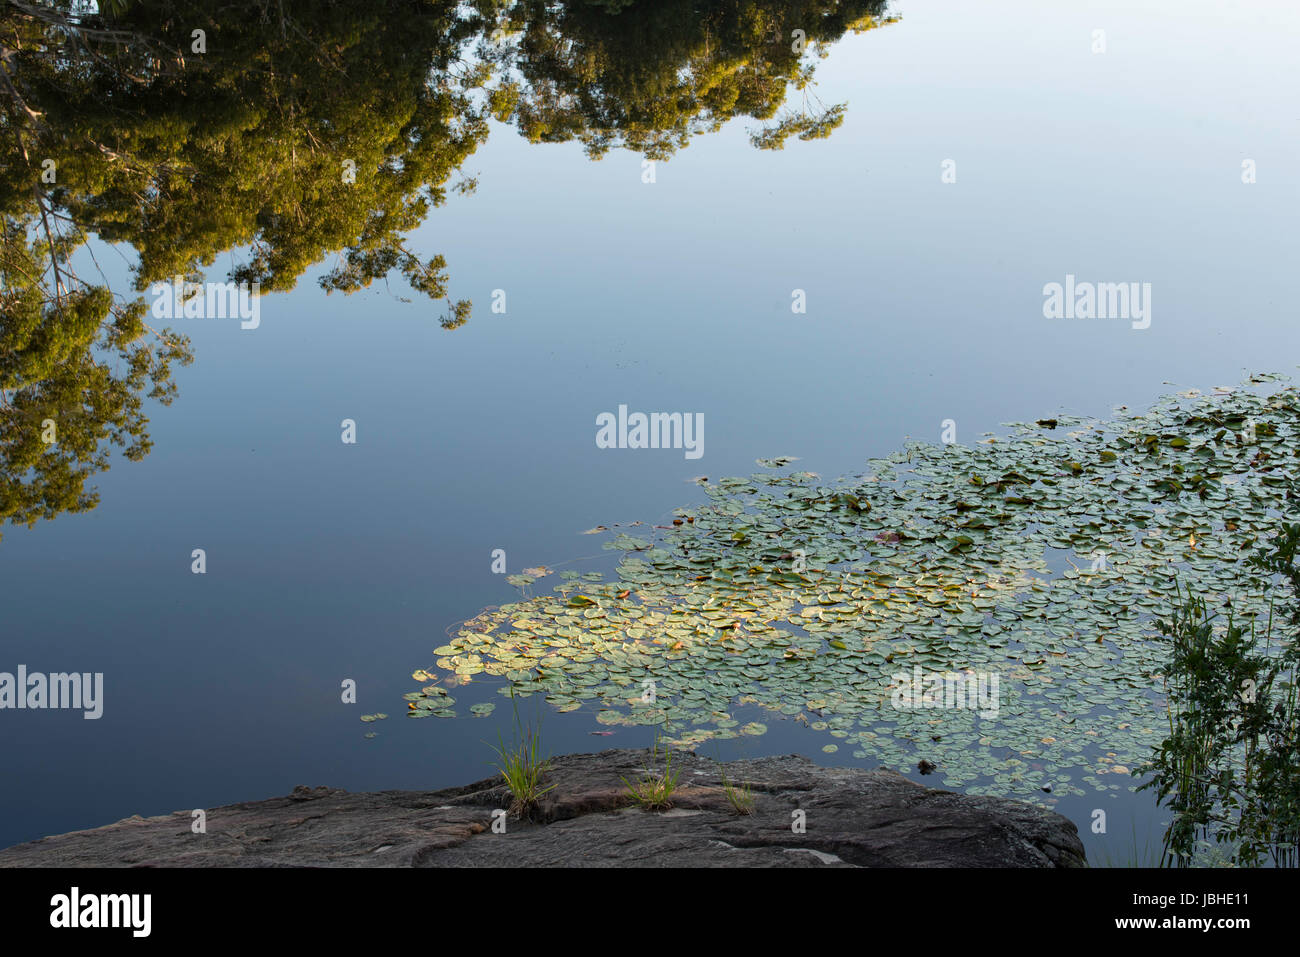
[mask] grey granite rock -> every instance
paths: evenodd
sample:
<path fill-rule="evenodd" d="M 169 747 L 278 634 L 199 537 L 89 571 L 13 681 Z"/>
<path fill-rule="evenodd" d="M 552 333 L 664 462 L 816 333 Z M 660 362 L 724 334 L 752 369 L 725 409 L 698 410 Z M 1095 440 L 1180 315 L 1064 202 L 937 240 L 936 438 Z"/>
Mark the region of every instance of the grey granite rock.
<path fill-rule="evenodd" d="M 820 767 L 797 755 L 720 764 L 689 754 L 673 755 L 681 775 L 671 811 L 647 812 L 631 806 L 622 779 L 641 776 L 651 756 L 647 750 L 614 750 L 554 758 L 545 783 L 554 785 L 529 821 L 507 818 L 504 833 L 493 833 L 493 811 L 509 806 L 509 796 L 495 779 L 435 792 L 393 791 L 350 793 L 340 789 L 298 787 L 288 796 L 209 809 L 206 834 L 192 834 L 190 811 L 145 819 L 137 816 L 103 827 L 45 838 L 0 851 L 0 866 L 240 866 L 438 866 L 948 867 L 1083 867 L 1085 854 L 1074 824 L 1056 813 L 1012 800 L 964 796 L 923 787 L 891 771 Z M 748 784 L 755 798 L 754 813 L 742 816 L 732 808 L 721 785 L 723 772 L 732 783 Z M 791 827 L 798 809 L 804 812 L 806 830 L 799 834 Z"/>

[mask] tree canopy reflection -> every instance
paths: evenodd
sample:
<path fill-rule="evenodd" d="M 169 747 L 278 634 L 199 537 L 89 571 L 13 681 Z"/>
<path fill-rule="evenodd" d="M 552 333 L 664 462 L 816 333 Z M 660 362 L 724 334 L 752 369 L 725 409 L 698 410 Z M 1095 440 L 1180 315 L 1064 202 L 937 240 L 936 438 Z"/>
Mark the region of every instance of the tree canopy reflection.
<path fill-rule="evenodd" d="M 812 91 L 815 60 L 840 36 L 889 22 L 883 0 L 472 0 L 237 0 L 217 5 L 197 0 L 102 0 L 101 4 L 0 0 L 0 386 L 0 521 L 26 523 L 94 507 L 97 497 L 86 481 L 109 466 L 113 445 L 135 460 L 150 450 L 144 401 L 171 402 L 173 364 L 192 360 L 187 339 L 152 323 L 144 292 L 176 275 L 198 282 L 219 254 L 231 254 L 230 282 L 258 283 L 262 292 L 289 291 L 310 267 L 325 263 L 321 287 L 348 294 L 394 275 L 430 301 L 442 326 L 455 329 L 470 317 L 470 302 L 450 299 L 446 259 L 411 249 L 407 237 L 452 190 L 474 188 L 457 173 L 499 120 L 534 142 L 579 141 L 592 159 L 620 147 L 660 160 L 736 117 L 763 122 L 750 136 L 760 149 L 828 135 L 844 117 L 844 104 L 825 106 Z M 132 289 L 113 289 L 94 257 L 107 243 L 133 250 Z"/>

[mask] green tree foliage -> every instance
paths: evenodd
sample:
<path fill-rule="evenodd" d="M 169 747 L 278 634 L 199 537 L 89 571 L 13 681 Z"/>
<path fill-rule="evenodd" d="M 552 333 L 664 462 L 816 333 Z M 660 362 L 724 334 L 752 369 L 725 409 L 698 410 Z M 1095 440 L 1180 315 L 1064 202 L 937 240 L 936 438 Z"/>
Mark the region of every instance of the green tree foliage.
<path fill-rule="evenodd" d="M 780 149 L 791 134 L 803 139 L 826 137 L 844 118 L 844 105 L 826 107 L 812 94 L 813 58 L 825 55 L 825 46 L 850 31 L 862 32 L 898 19 L 887 15 L 885 0 L 654 0 L 592 0 L 565 3 L 525 0 L 515 3 L 483 3 L 479 7 L 500 32 L 481 52 L 498 65 L 503 78 L 496 104 L 498 116 L 511 119 L 532 142 L 580 141 L 594 158 L 616 147 L 631 149 L 653 159 L 665 159 L 698 134 L 715 131 L 734 117 L 774 122 L 750 137 L 759 148 Z M 797 110 L 785 107 L 790 88 L 803 96 Z"/>
<path fill-rule="evenodd" d="M 225 251 L 245 252 L 229 277 L 271 291 L 291 289 L 306 269 L 336 253 L 337 259 L 320 284 L 350 293 L 397 269 L 419 293 L 446 298 L 445 259 L 416 257 L 403 239 L 444 197 L 448 180 L 487 134 L 486 121 L 470 97 L 481 82 L 456 55 L 473 26 L 456 18 L 454 3 L 404 2 L 341 6 L 327 2 L 206 4 L 141 2 L 116 6 L 116 15 L 75 15 L 69 6 L 4 1 L 0 29 L 0 137 L 0 436 L 0 520 L 27 523 L 96 505 L 86 479 L 108 467 L 113 445 L 135 460 L 150 449 L 143 398 L 171 402 L 171 363 L 190 361 L 187 341 L 169 331 L 149 329 L 144 298 L 115 296 L 104 283 L 85 283 L 72 268 L 73 257 L 90 236 L 136 250 L 136 292 L 177 274 L 193 278 Z M 449 302 L 443 326 L 464 324 L 470 304 Z M 194 30 L 204 30 L 205 53 L 194 53 Z"/>
<path fill-rule="evenodd" d="M 86 487 L 87 478 L 109 467 L 109 448 L 120 447 L 128 459 L 140 460 L 151 447 L 141 400 L 146 397 L 169 405 L 176 390 L 169 376 L 172 361 L 187 364 L 191 358 L 186 340 L 170 332 L 153 332 L 144 324 L 145 304 L 141 298 L 119 304 L 105 286 L 82 283 L 68 265 L 66 245 L 28 239 L 26 223 L 5 219 L 0 247 L 0 520 L 31 525 L 39 519 L 94 508 L 98 494 Z"/>
<path fill-rule="evenodd" d="M 200 2 L 135 3 L 111 23 L 114 32 L 146 39 L 111 46 L 92 32 L 81 69 L 70 70 L 49 32 L 13 46 L 11 73 L 23 103 L 40 107 L 20 128 L 24 149 L 4 160 L 2 202 L 26 195 L 39 181 L 42 161 L 53 160 L 58 176 L 49 198 L 80 226 L 108 242 L 127 242 L 138 252 L 137 288 L 209 265 L 228 249 L 249 251 L 230 278 L 260 284 L 263 292 L 291 289 L 306 269 L 336 253 L 340 261 L 321 283 L 328 289 L 356 290 L 398 268 L 420 290 L 438 298 L 445 295 L 439 267 L 408 252 L 403 237 L 445 198 L 446 182 L 487 135 L 487 124 L 472 95 L 483 79 L 457 55 L 474 25 L 457 17 L 455 3 L 409 0 L 343 5 L 329 0 L 259 1 L 216 6 Z M 193 53 L 195 30 L 202 30 L 206 53 Z"/>
<path fill-rule="evenodd" d="M 101 0 L 98 7 L 75 0 L 0 0 L 0 451 L 0 519 L 29 523 L 96 504 L 86 479 L 107 466 L 112 445 L 139 459 L 150 448 L 142 400 L 171 401 L 171 363 L 190 361 L 187 340 L 166 329 L 151 329 L 143 292 L 178 275 L 197 282 L 219 256 L 231 255 L 230 281 L 256 283 L 264 294 L 292 289 L 309 268 L 324 263 L 323 289 L 350 293 L 395 274 L 436 305 L 442 326 L 455 329 L 470 319 L 470 302 L 449 298 L 446 258 L 416 253 L 405 239 L 454 188 L 472 188 L 473 180 L 452 181 L 488 133 L 490 116 L 511 123 L 533 141 L 581 140 L 593 157 L 619 146 L 661 158 L 735 116 L 777 121 L 753 141 L 777 149 L 788 136 L 826 136 L 842 119 L 843 107 L 809 108 L 813 56 L 842 33 L 886 23 L 883 0 L 282 0 Z M 133 291 L 125 295 L 76 274 L 104 243 L 134 251 Z M 803 108 L 778 116 L 790 88 L 803 92 Z M 56 423 L 57 441 L 46 441 L 46 420 Z M 804 30 L 807 51 L 790 36 Z"/>

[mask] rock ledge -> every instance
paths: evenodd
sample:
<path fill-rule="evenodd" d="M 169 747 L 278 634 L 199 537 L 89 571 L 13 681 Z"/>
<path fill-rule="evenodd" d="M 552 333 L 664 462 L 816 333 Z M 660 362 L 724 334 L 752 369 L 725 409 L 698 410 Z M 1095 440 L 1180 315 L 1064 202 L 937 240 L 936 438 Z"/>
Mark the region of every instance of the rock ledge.
<path fill-rule="evenodd" d="M 134 817 L 104 827 L 49 837 L 0 851 L 2 867 L 111 866 L 243 867 L 646 866 L 735 867 L 1086 867 L 1075 824 L 1054 812 L 1009 799 L 973 797 L 923 787 L 891 771 L 818 767 L 802 756 L 773 757 L 722 764 L 689 754 L 673 754 L 681 773 L 672 811 L 648 813 L 630 805 L 622 779 L 644 775 L 651 754 L 645 750 L 613 750 L 554 758 L 545 783 L 555 785 L 540 805 L 535 821 L 508 820 L 505 834 L 492 833 L 493 810 L 508 807 L 509 797 L 496 778 L 436 792 L 398 791 L 355 793 L 329 787 L 296 787 L 292 795 L 208 809 L 205 834 L 192 834 L 189 810 L 151 818 Z M 755 799 L 754 813 L 742 816 L 731 807 L 722 785 L 723 773 L 732 784 L 749 784 Z M 805 812 L 806 832 L 791 830 L 796 809 Z"/>

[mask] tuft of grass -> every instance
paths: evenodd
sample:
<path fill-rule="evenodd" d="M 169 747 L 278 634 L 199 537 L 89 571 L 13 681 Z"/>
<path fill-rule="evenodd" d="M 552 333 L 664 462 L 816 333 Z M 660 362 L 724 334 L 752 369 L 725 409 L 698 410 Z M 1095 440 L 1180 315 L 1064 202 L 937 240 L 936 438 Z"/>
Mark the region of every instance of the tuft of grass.
<path fill-rule="evenodd" d="M 733 809 L 740 815 L 747 815 L 752 814 L 755 808 L 755 799 L 750 785 L 745 784 L 738 788 L 729 781 L 726 775 L 723 771 L 721 777 L 726 797 Z"/>
<path fill-rule="evenodd" d="M 508 746 L 499 733 L 497 751 L 499 763 L 495 766 L 500 772 L 512 797 L 512 801 L 509 812 L 520 818 L 530 817 L 535 810 L 541 797 L 553 789 L 556 785 L 542 786 L 543 777 L 550 766 L 550 760 L 541 758 L 541 741 L 540 720 L 538 728 L 522 726 L 516 706 L 514 712 L 514 733 L 511 742 Z M 515 700 L 512 694 L 512 707 Z"/>
<path fill-rule="evenodd" d="M 646 769 L 646 774 L 636 782 L 630 782 L 625 778 L 621 778 L 631 797 L 643 810 L 650 811 L 671 809 L 673 806 L 671 798 L 677 787 L 680 770 L 673 771 L 671 765 L 671 748 L 666 750 L 664 771 L 658 774 L 653 767 L 657 762 L 658 737 L 651 749 L 651 767 Z"/>

